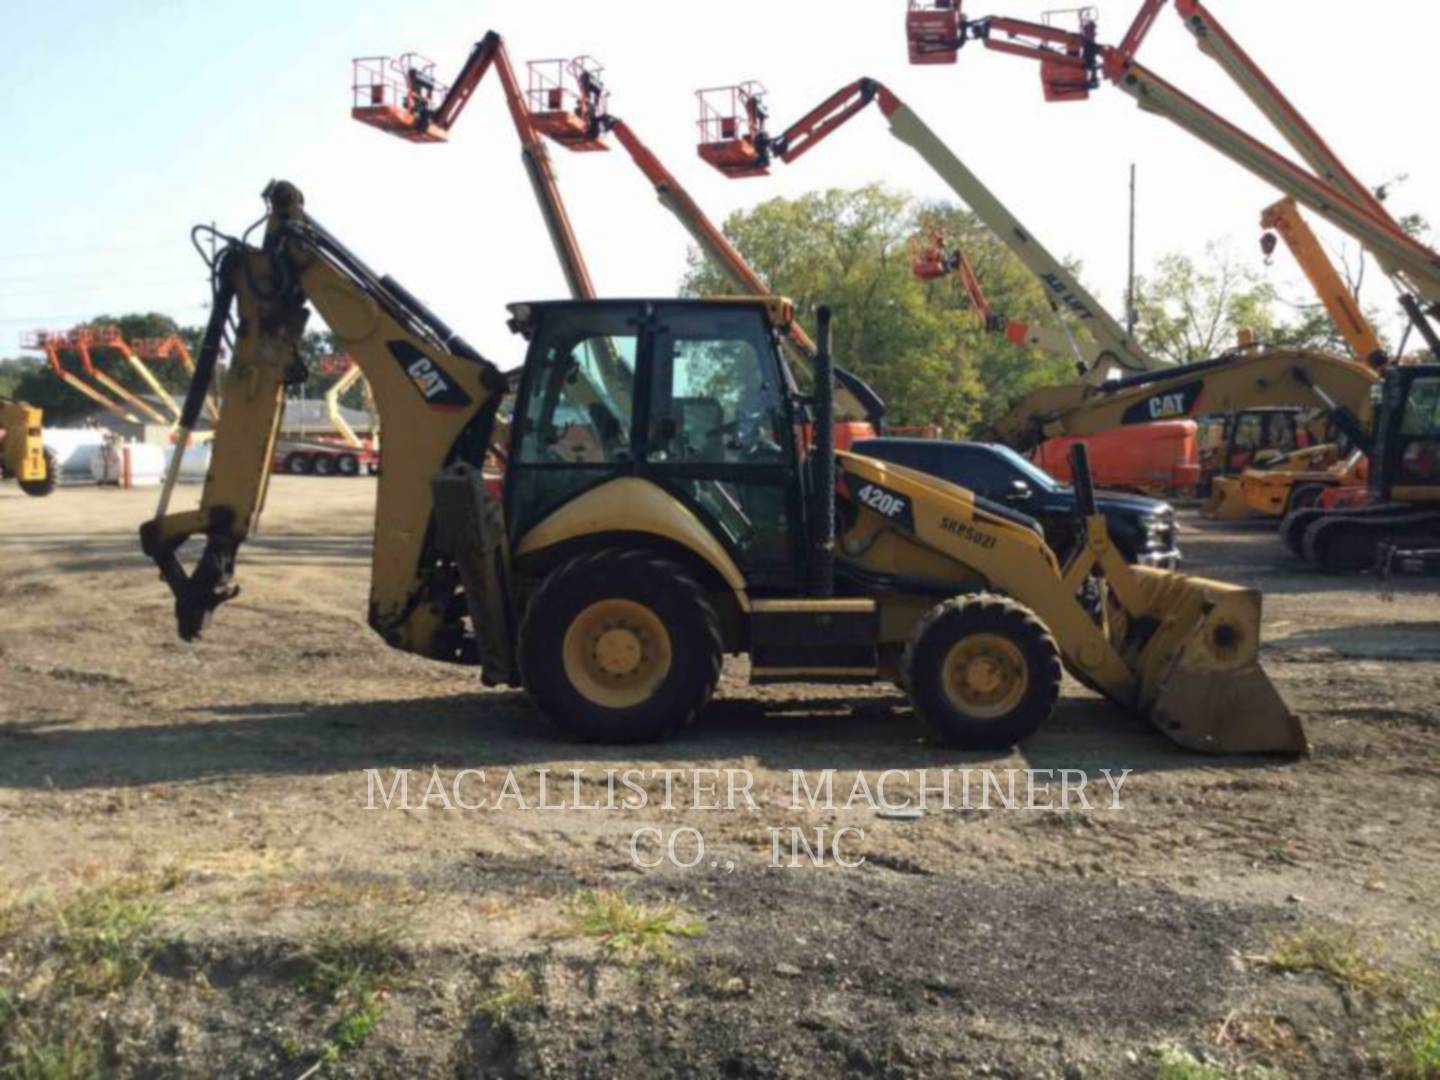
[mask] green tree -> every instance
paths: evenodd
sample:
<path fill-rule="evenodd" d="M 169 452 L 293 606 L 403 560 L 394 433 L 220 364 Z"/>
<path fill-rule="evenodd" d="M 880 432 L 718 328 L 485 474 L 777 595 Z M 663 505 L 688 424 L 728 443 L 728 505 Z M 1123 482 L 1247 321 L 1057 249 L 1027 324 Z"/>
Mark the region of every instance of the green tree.
<path fill-rule="evenodd" d="M 1031 387 L 1067 378 L 1071 369 L 1066 359 L 1047 357 L 983 331 L 956 280 L 921 282 L 911 272 L 909 245 L 911 238 L 941 227 L 949 240 L 965 246 L 996 309 L 1016 318 L 1052 317 L 1041 288 L 996 238 L 966 211 L 945 203 L 919 205 L 908 197 L 874 185 L 851 191 L 832 189 L 791 199 L 777 198 L 730 216 L 723 230 L 772 289 L 794 300 L 801 320 L 812 330 L 815 307 L 827 303 L 835 313 L 834 335 L 836 359 L 872 385 L 888 403 L 888 419 L 897 424 L 940 423 L 950 434 L 962 434 L 1005 410 L 1011 397 Z M 692 250 L 680 290 L 687 296 L 731 295 L 734 286 L 698 250 Z"/>
<path fill-rule="evenodd" d="M 1273 340 L 1277 326 L 1275 315 L 1276 294 L 1274 288 L 1236 258 L 1230 248 L 1207 243 L 1203 263 L 1181 253 L 1161 257 L 1153 276 L 1136 281 L 1137 334 L 1147 350 L 1178 363 L 1189 363 L 1217 357 L 1235 346 L 1241 330 L 1251 331 L 1261 341 Z"/>

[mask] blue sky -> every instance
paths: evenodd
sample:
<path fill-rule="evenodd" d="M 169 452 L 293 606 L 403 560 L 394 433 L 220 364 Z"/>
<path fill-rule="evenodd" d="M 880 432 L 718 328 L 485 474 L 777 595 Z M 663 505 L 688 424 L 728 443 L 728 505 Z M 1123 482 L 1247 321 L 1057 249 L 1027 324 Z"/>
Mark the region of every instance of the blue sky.
<path fill-rule="evenodd" d="M 1141 268 L 1169 250 L 1200 252 L 1209 238 L 1226 238 L 1259 269 L 1255 220 L 1274 192 L 1108 87 L 1085 104 L 1045 105 L 1032 64 L 975 49 L 948 69 L 907 66 L 900 0 L 732 0 L 727 4 L 418 0 L 407 4 L 302 0 L 12 3 L 6 13 L 7 59 L 0 142 L 10 152 L 0 202 L 0 356 L 14 354 L 19 332 L 125 310 L 155 309 L 192 324 L 204 320 L 204 270 L 187 243 L 191 224 L 211 220 L 236 233 L 261 213 L 259 190 L 276 175 L 301 184 L 313 214 L 378 269 L 392 273 L 507 367 L 519 353 L 503 326 L 506 301 L 562 294 L 564 286 L 525 181 L 497 84 L 483 85 L 447 146 L 413 146 L 348 119 L 351 57 L 414 50 L 433 56 L 447 78 L 487 28 L 504 32 L 521 73 L 526 59 L 591 53 L 605 61 L 614 104 L 715 217 L 775 195 L 878 180 L 927 198 L 949 194 L 927 168 L 887 135 L 879 115 L 859 119 L 813 154 L 768 180 L 729 182 L 702 165 L 694 154 L 694 88 L 758 77 L 770 87 L 773 116 L 782 124 L 859 74 L 878 76 L 910 103 L 1051 248 L 1083 259 L 1087 284 L 1116 308 L 1124 285 L 1126 172 L 1132 159 L 1141 167 Z M 1213 0 L 1211 6 L 1367 182 L 1411 174 L 1394 198 L 1397 211 L 1426 210 L 1440 173 L 1436 150 L 1403 126 L 1418 119 L 1440 17 L 1435 5 L 1377 0 L 1363 10 L 1332 0 Z M 602 293 L 671 293 L 683 269 L 687 240 L 622 154 L 574 155 L 554 150 L 562 186 Z M 1167 11 L 1144 48 L 1147 64 L 1274 141 L 1262 121 Z M 1102 38 L 1118 39 L 1135 6 L 1133 0 L 1102 11 Z M 1033 19 L 1048 4 L 1014 0 L 994 10 Z M 1296 276 L 1282 265 L 1270 271 L 1293 296 L 1303 294 Z M 1404 34 L 1365 29 L 1399 24 Z"/>

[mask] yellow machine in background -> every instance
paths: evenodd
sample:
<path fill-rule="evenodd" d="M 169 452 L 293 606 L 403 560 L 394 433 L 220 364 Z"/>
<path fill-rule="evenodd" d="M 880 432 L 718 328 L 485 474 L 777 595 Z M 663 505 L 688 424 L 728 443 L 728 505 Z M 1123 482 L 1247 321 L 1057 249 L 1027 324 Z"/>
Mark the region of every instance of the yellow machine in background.
<path fill-rule="evenodd" d="M 580 738 L 636 742 L 664 737 L 695 718 L 715 689 L 725 653 L 748 654 L 753 681 L 900 682 L 918 713 L 953 745 L 1006 748 L 1041 726 L 1058 701 L 1062 668 L 1188 748 L 1212 752 L 1303 751 L 1304 733 L 1258 664 L 1261 595 L 1254 590 L 1125 564 L 1095 507 L 1082 447 L 1075 466 L 1086 539 L 1062 566 L 1032 521 L 922 473 L 835 450 L 828 313 L 821 311 L 814 397 L 801 397 L 780 346 L 794 313 L 783 299 L 562 301 L 511 305 L 511 328 L 528 342 L 499 496 L 482 479 L 507 379 L 391 277 L 379 277 L 305 213 L 298 189 L 272 183 L 263 248 L 230 241 L 214 269 L 218 292 L 183 421 L 197 415 L 234 303 L 239 326 L 209 472 L 199 510 L 169 513 L 173 473 L 140 540 L 174 593 L 181 637 L 197 637 L 215 608 L 236 594 L 235 557 L 261 512 L 285 379 L 294 377 L 310 302 L 371 381 L 388 440 L 377 500 L 369 623 L 391 646 L 438 660 L 479 665 L 486 683 L 523 686 L 557 725 Z M 196 534 L 207 539 L 193 573 L 182 568 L 177 551 Z"/>
<path fill-rule="evenodd" d="M 5 479 L 15 479 L 24 493 L 33 496 L 46 496 L 53 492 L 58 483 L 58 463 L 53 452 L 46 449 L 43 440 L 43 414 L 41 410 L 22 402 L 0 399 L 0 469 Z"/>

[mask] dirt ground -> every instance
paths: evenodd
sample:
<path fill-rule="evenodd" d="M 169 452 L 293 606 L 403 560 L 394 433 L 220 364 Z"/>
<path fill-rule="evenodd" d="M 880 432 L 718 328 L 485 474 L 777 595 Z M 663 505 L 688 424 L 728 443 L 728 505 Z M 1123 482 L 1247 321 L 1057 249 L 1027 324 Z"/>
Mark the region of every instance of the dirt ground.
<path fill-rule="evenodd" d="M 139 552 L 135 528 L 154 511 L 155 492 L 66 488 L 43 501 L 0 490 L 0 1073 L 48 1053 L 115 1075 L 426 1075 L 1339 1076 L 1393 1073 L 1412 975 L 1440 967 L 1440 585 L 1401 581 L 1387 600 L 1374 580 L 1301 573 L 1265 523 L 1220 526 L 1184 515 L 1185 570 L 1264 589 L 1266 670 L 1305 722 L 1315 750 L 1302 761 L 1188 755 L 1071 682 L 1052 723 L 1012 757 L 962 754 L 932 743 L 896 690 L 748 686 L 735 662 L 700 724 L 666 746 L 624 750 L 574 746 L 555 737 L 521 693 L 483 690 L 472 673 L 389 651 L 364 623 L 373 480 L 276 478 L 263 532 L 241 552 L 242 592 L 196 645 L 176 640 L 167 591 Z M 945 769 L 1004 770 L 1128 770 L 1117 810 L 1102 786 L 1087 809 L 926 809 L 923 815 L 793 804 L 795 769 L 813 786 L 831 768 L 840 805 L 858 773 L 896 802 Z M 863 866 L 772 867 L 772 828 L 847 832 L 840 855 Z M 631 836 L 644 827 L 702 833 L 705 853 L 696 866 L 636 867 Z M 583 912 L 615 891 L 690 935 L 584 929 Z M 724 769 L 748 770 L 757 809 L 695 809 L 693 778 L 725 787 Z M 605 811 L 606 770 L 644 769 L 645 809 Z M 506 805 L 473 811 L 420 801 L 436 769 L 445 783 L 468 769 L 466 796 Z M 366 770 L 410 770 L 410 809 L 375 807 Z M 549 769 L 564 810 L 534 806 L 538 770 Z M 674 944 L 670 959 L 624 947 L 632 940 Z M 499 799 L 508 769 L 529 806 Z M 664 769 L 675 770 L 673 808 L 663 808 Z M 679 857 L 689 862 L 696 837 L 679 833 Z M 654 833 L 636 849 L 654 862 Z"/>

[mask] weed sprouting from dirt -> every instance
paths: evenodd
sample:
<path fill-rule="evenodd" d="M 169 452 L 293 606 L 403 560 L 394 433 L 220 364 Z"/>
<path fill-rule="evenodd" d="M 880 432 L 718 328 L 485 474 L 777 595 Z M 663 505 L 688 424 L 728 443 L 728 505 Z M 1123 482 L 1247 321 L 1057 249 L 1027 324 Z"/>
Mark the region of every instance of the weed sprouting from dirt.
<path fill-rule="evenodd" d="M 1265 960 L 1271 970 L 1288 973 L 1317 973 L 1327 976 L 1345 989 L 1370 993 L 1385 992 L 1393 988 L 1393 979 L 1377 966 L 1371 949 L 1361 943 L 1354 930 L 1308 927 L 1290 935 L 1275 938 Z"/>
<path fill-rule="evenodd" d="M 667 964 L 678 964 L 681 960 L 673 939 L 702 937 L 707 929 L 702 921 L 684 918 L 675 906 L 648 907 L 631 901 L 620 891 L 589 890 L 573 898 L 568 905 L 568 920 L 559 932 L 559 936 L 588 937 L 599 939 L 603 955 L 632 964 L 652 960 Z"/>
<path fill-rule="evenodd" d="M 513 1016 L 533 1008 L 539 1003 L 539 996 L 533 976 L 527 972 L 512 972 L 500 977 L 493 991 L 481 997 L 476 1003 L 476 1009 L 497 1024 L 507 1023 Z"/>
<path fill-rule="evenodd" d="M 372 993 L 389 978 L 396 976 L 405 970 L 407 962 L 401 943 L 405 926 L 400 920 L 374 911 L 363 911 L 355 915 L 326 923 L 296 955 L 302 970 L 301 983 L 307 989 L 331 1001 L 340 1001 L 346 998 L 362 998 Z"/>
<path fill-rule="evenodd" d="M 409 960 L 402 945 L 406 924 L 392 913 L 367 908 L 325 924 L 296 955 L 300 968 L 300 983 L 307 991 L 344 1008 L 313 1066 L 302 1075 L 307 1077 L 364 1045 L 383 1017 L 382 1001 L 385 989 L 409 968 Z M 281 1049 L 291 1059 L 300 1051 L 293 1045 Z"/>
<path fill-rule="evenodd" d="M 61 982 L 75 993 L 102 994 L 123 990 L 145 975 L 157 945 L 154 929 L 160 913 L 159 882 L 147 876 L 131 876 L 78 891 L 56 904 L 54 912 L 58 951 L 62 960 Z"/>

